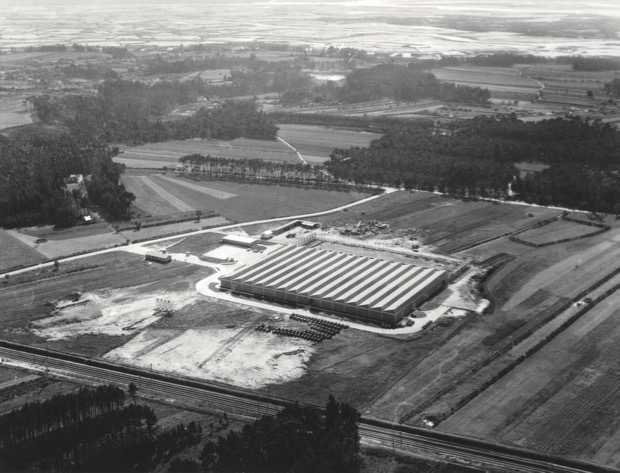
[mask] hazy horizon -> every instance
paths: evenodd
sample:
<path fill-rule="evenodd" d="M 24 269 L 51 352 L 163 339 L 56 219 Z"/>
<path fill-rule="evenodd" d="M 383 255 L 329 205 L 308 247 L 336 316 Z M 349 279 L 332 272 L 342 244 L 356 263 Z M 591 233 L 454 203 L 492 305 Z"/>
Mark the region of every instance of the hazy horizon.
<path fill-rule="evenodd" d="M 323 0 L 309 3 L 296 0 L 185 0 L 179 4 L 167 0 L 83 0 L 5 0 L 0 17 L 4 24 L 0 36 L 0 48 L 29 46 L 38 44 L 84 42 L 103 45 L 154 45 L 171 46 L 181 44 L 261 41 L 324 47 L 330 45 L 362 48 L 371 51 L 402 52 L 410 51 L 433 54 L 472 54 L 493 51 L 515 51 L 554 56 L 568 54 L 605 55 L 620 55 L 620 46 L 616 43 L 620 26 L 620 3 L 609 0 L 585 1 L 550 0 L 545 3 L 483 0 L 471 1 L 462 0 L 424 1 L 400 0 Z"/>

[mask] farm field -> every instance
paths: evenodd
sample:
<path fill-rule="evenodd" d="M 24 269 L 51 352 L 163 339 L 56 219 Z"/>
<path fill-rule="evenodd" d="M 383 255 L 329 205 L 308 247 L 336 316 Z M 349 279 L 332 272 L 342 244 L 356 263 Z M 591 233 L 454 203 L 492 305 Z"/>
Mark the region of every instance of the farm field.
<path fill-rule="evenodd" d="M 335 148 L 348 148 L 354 146 L 365 147 L 369 145 L 372 140 L 380 138 L 381 134 L 359 131 L 340 129 L 309 125 L 285 124 L 278 124 L 279 129 L 278 136 L 283 139 L 297 149 L 302 155 L 306 161 L 312 164 L 324 162 L 329 156 Z"/>
<path fill-rule="evenodd" d="M 514 68 L 501 68 L 487 67 L 465 66 L 459 66 L 455 67 L 447 67 L 439 69 L 433 69 L 432 72 L 438 79 L 468 86 L 486 88 L 490 91 L 510 92 L 530 94 L 535 95 L 536 91 L 542 87 L 539 82 L 531 78 L 522 76 L 520 69 Z"/>
<path fill-rule="evenodd" d="M 13 236 L 10 232 L 0 229 L 0 272 L 19 265 L 26 266 L 39 263 L 47 259 L 33 248 Z"/>
<path fill-rule="evenodd" d="M 175 140 L 147 144 L 135 147 L 121 146 L 123 153 L 114 158 L 115 162 L 123 163 L 130 167 L 157 167 L 170 166 L 174 167 L 179 164 L 179 157 L 197 153 L 203 155 L 220 156 L 229 158 L 246 159 L 258 158 L 269 161 L 297 163 L 299 159 L 291 149 L 279 141 L 255 140 L 243 138 L 239 138 L 229 141 L 209 140 L 205 139 Z"/>
<path fill-rule="evenodd" d="M 215 211 L 228 219 L 240 222 L 309 213 L 336 207 L 367 197 L 366 193 L 317 190 L 304 187 L 278 186 L 259 184 L 247 184 L 225 181 L 206 181 L 163 175 L 150 174 L 144 178 L 155 184 L 162 195 L 172 195 L 190 209 L 207 209 Z M 161 208 L 157 207 L 151 193 L 153 186 L 144 186 L 132 187 L 130 182 L 137 182 L 133 175 L 127 188 L 138 196 L 134 204 L 140 208 L 149 207 L 154 215 L 164 214 L 171 209 L 163 197 Z"/>
<path fill-rule="evenodd" d="M 530 250 L 519 256 L 494 273 L 487 283 L 487 288 L 494 296 L 499 308 L 509 310 L 515 307 L 537 290 L 546 289 L 562 297 L 573 297 L 615 267 L 620 259 L 620 229 L 617 224 L 612 230 L 592 237 Z"/>
<path fill-rule="evenodd" d="M 518 234 L 519 239 L 536 244 L 542 244 L 551 243 L 558 240 L 569 238 L 576 238 L 591 234 L 601 230 L 595 227 L 576 223 L 560 219 L 541 227 L 523 232 Z"/>
<path fill-rule="evenodd" d="M 30 114 L 28 113 L 23 102 L 25 97 L 21 96 L 0 96 L 0 130 L 11 127 L 33 123 Z"/>
<path fill-rule="evenodd" d="M 397 192 L 360 206 L 351 211 L 320 217 L 319 220 L 325 223 L 335 225 L 347 223 L 356 223 L 360 220 L 376 220 L 389 223 L 392 230 L 416 229 L 418 238 L 426 245 L 430 245 L 444 252 L 456 252 L 491 239 L 529 227 L 543 220 L 559 215 L 560 211 L 545 208 L 477 201 L 465 201 L 423 192 L 403 192 Z"/>
<path fill-rule="evenodd" d="M 620 404 L 617 392 L 620 375 L 617 368 L 618 346 L 620 339 L 620 324 L 618 324 L 620 292 L 616 291 L 536 353 L 441 424 L 440 430 L 496 440 L 554 454 L 571 456 L 620 468 L 620 431 L 618 423 Z"/>
<path fill-rule="evenodd" d="M 429 112 L 442 108 L 444 103 L 433 100 L 422 100 L 418 102 L 405 103 L 397 102 L 387 99 L 351 104 L 325 105 L 321 104 L 299 107 L 279 107 L 272 110 L 287 112 L 321 114 L 351 116 L 397 116 L 403 118 L 409 118 L 427 116 Z"/>

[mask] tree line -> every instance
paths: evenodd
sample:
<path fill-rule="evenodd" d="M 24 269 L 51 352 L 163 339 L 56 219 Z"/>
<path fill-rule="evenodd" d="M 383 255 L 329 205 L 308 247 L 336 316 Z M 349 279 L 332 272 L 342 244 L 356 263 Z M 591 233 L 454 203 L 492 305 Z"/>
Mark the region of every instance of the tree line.
<path fill-rule="evenodd" d="M 200 443 L 202 428 L 194 422 L 186 426 L 181 424 L 169 429 L 157 429 L 157 416 L 151 408 L 134 402 L 127 405 L 124 391 L 112 384 L 95 388 L 81 388 L 77 392 L 53 396 L 48 400 L 29 403 L 0 417 L 0 468 L 4 471 L 152 471 L 186 449 Z"/>
<path fill-rule="evenodd" d="M 361 102 L 385 98 L 407 102 L 430 98 L 444 101 L 483 104 L 488 102 L 490 95 L 488 90 L 477 87 L 461 86 L 438 81 L 433 74 L 413 66 L 403 66 L 395 64 L 383 64 L 370 68 L 357 70 L 347 76 L 346 83 L 339 92 L 339 96 L 342 102 L 350 103 Z"/>
<path fill-rule="evenodd" d="M 328 473 L 354 473 L 359 471 L 359 437 L 358 424 L 361 415 L 348 404 L 337 402 L 331 394 L 324 413 L 315 408 L 298 405 L 287 407 L 274 416 L 264 416 L 252 424 L 244 427 L 241 432 L 233 431 L 226 436 L 206 443 L 201 454 L 203 468 L 205 472 L 251 473 L 255 472 Z"/>
<path fill-rule="evenodd" d="M 114 163 L 111 158 L 118 151 L 101 141 L 80 142 L 67 133 L 45 135 L 19 135 L 9 138 L 0 135 L 0 225 L 8 227 L 42 224 L 55 224 L 62 227 L 74 225 L 82 209 L 92 204 L 99 205 L 104 212 L 113 217 L 120 218 L 128 214 L 130 204 L 136 197 L 127 192 L 119 182 L 120 175 L 124 170 L 124 165 Z M 85 195 L 78 191 L 68 192 L 64 179 L 73 174 L 81 174 L 88 177 L 86 187 L 90 194 Z"/>
<path fill-rule="evenodd" d="M 119 149 L 107 143 L 118 142 L 140 143 L 177 139 L 202 138 L 233 139 L 241 136 L 260 139 L 275 139 L 277 128 L 271 119 L 251 101 L 229 101 L 210 109 L 202 108 L 193 116 L 177 120 L 163 121 L 155 115 L 180 100 L 179 96 L 189 90 L 182 86 L 163 84 L 149 86 L 140 82 L 112 80 L 101 84 L 98 96 L 38 96 L 33 102 L 35 110 L 41 120 L 60 128 L 62 132 L 41 134 L 27 132 L 8 138 L 0 135 L 0 225 L 9 227 L 51 223 L 60 226 L 70 226 L 77 223 L 81 210 L 93 204 L 98 206 L 104 215 L 113 219 L 127 218 L 135 197 L 119 182 L 125 166 L 111 161 Z M 76 191 L 68 193 L 65 181 L 71 174 L 84 174 L 86 193 Z"/>
<path fill-rule="evenodd" d="M 402 186 L 408 189 L 436 190 L 458 196 L 508 197 L 508 183 L 521 199 L 531 203 L 562 206 L 598 212 L 620 213 L 620 177 L 617 172 L 620 161 L 620 135 L 611 125 L 579 118 L 545 120 L 537 123 L 525 123 L 514 117 L 481 117 L 466 121 L 459 121 L 442 127 L 426 128 L 415 124 L 388 133 L 365 148 L 335 149 L 326 164 L 326 169 L 337 178 L 368 184 Z M 549 168 L 541 172 L 529 174 L 522 180 L 514 163 L 531 162 L 549 164 Z"/>

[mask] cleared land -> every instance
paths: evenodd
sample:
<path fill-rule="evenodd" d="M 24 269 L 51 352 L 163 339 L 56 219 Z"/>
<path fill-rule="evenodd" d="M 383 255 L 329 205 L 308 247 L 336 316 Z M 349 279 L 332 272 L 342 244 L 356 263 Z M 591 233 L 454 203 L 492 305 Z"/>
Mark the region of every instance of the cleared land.
<path fill-rule="evenodd" d="M 335 225 L 350 223 L 357 223 L 361 220 L 376 220 L 389 223 L 392 230 L 414 229 L 419 240 L 444 252 L 456 252 L 477 244 L 532 226 L 538 222 L 559 215 L 560 211 L 537 207 L 503 204 L 481 201 L 468 201 L 445 197 L 423 192 L 397 192 L 357 207 L 353 210 L 318 218 L 322 222 Z"/>
<path fill-rule="evenodd" d="M 95 356 L 100 355 L 126 341 L 139 330 L 162 316 L 155 313 L 156 298 L 164 296 L 175 300 L 180 307 L 194 300 L 197 294 L 193 288 L 195 282 L 211 274 L 212 270 L 201 266 L 187 265 L 174 262 L 164 265 L 149 263 L 143 257 L 122 252 L 116 252 L 61 264 L 58 272 L 49 267 L 11 277 L 11 283 L 0 286 L 0 297 L 3 307 L 0 319 L 3 329 L 3 338 L 33 345 L 45 346 L 45 340 L 49 340 L 49 348 Z M 83 293 L 79 301 L 89 301 L 84 305 L 62 308 L 71 301 L 61 299 L 77 291 Z M 58 301 L 57 310 L 49 302 Z"/>
<path fill-rule="evenodd" d="M 155 184 L 160 192 L 172 195 L 190 209 L 210 209 L 232 220 L 240 222 L 307 213 L 337 207 L 369 196 L 363 193 L 320 190 L 302 187 L 256 184 L 247 184 L 225 181 L 210 181 L 164 175 L 151 174 L 144 178 Z M 165 199 L 154 199 L 152 193 L 153 187 L 140 184 L 145 181 L 133 176 L 124 178 L 128 190 L 136 194 L 135 205 L 154 215 L 162 215 L 170 212 L 170 208 Z M 133 187 L 133 183 L 138 183 L 138 187 Z"/>
<path fill-rule="evenodd" d="M 27 266 L 33 264 L 39 263 L 46 260 L 44 256 L 6 231 L 0 229 L 0 272 L 16 266 Z"/>

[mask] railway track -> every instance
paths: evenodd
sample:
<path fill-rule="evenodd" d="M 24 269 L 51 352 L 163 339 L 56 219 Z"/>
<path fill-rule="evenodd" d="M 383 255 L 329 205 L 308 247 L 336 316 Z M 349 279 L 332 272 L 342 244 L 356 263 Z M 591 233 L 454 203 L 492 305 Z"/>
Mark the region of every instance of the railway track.
<path fill-rule="evenodd" d="M 93 366 L 90 362 L 100 364 L 95 360 L 73 360 L 63 359 L 72 356 L 30 347 L 20 349 L 17 345 L 0 342 L 0 357 L 4 363 L 45 374 L 53 377 L 86 384 L 111 383 L 124 386 L 134 383 L 138 388 L 138 393 L 146 398 L 192 410 L 227 413 L 250 418 L 275 414 L 290 402 L 274 398 L 197 383 L 190 385 L 182 380 L 169 377 L 162 379 L 163 375 L 135 369 L 130 372 L 124 367 L 106 363 L 107 366 Z M 411 427 L 388 423 L 383 421 L 363 418 L 359 427 L 362 444 L 369 446 L 375 446 L 415 454 L 419 456 L 480 468 L 484 471 L 524 473 L 611 473 L 619 470 L 567 459 L 552 457 L 523 450 Z"/>

